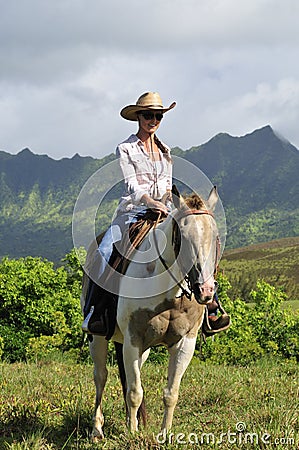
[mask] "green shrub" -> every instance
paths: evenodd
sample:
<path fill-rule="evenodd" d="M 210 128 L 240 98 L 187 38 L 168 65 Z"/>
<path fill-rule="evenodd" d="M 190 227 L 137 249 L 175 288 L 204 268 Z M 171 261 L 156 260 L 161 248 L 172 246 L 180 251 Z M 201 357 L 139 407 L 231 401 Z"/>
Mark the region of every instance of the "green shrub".
<path fill-rule="evenodd" d="M 13 260 L 4 257 L 0 264 L 0 358 L 10 361 L 41 358 L 59 352 L 79 355 L 78 349 L 82 343 L 80 298 L 82 270 L 77 254 L 74 249 L 64 260 L 64 265 L 56 269 L 50 261 L 30 257 Z M 233 301 L 229 298 L 230 282 L 223 274 L 219 273 L 217 280 L 219 284 L 218 293 L 223 306 L 231 317 L 231 326 L 227 331 L 208 339 L 203 346 L 199 337 L 195 353 L 203 359 L 217 363 L 246 365 L 266 354 L 299 359 L 299 313 L 282 307 L 285 302 L 285 293 L 261 280 L 256 285 L 256 289 L 251 292 L 252 305 L 239 298 Z M 168 353 L 165 348 L 160 347 L 152 350 L 149 360 L 159 363 L 168 358 Z M 115 359 L 113 345 L 109 342 L 109 362 L 114 363 Z M 84 354 L 80 352 L 81 358 L 87 359 L 87 345 Z"/>
<path fill-rule="evenodd" d="M 207 339 L 206 345 L 200 346 L 198 342 L 197 351 L 204 360 L 209 360 L 218 363 L 246 365 L 265 354 L 282 356 L 286 358 L 299 357 L 299 314 L 290 309 L 283 309 L 282 304 L 285 299 L 285 295 L 281 290 L 270 285 L 262 280 L 257 281 L 256 290 L 251 291 L 251 295 L 254 305 L 249 305 L 240 299 L 231 301 L 227 293 L 230 287 L 228 280 L 222 274 L 219 278 L 219 297 L 226 310 L 231 317 L 231 325 L 228 331 Z"/>
<path fill-rule="evenodd" d="M 216 363 L 233 364 L 240 364 L 245 365 L 263 355 L 263 350 L 258 341 L 253 328 L 249 323 L 249 319 L 251 312 L 250 308 L 246 303 L 239 299 L 232 302 L 228 299 L 223 303 L 227 312 L 231 317 L 231 325 L 227 332 L 220 333 L 220 334 L 206 340 L 206 345 L 202 347 L 202 357 Z"/>
<path fill-rule="evenodd" d="M 16 260 L 4 258 L 0 265 L 0 335 L 4 342 L 3 357 L 10 361 L 24 359 L 38 349 L 38 353 L 42 353 L 44 344 L 44 351 L 48 352 L 49 340 L 54 345 L 53 335 L 57 340 L 55 346 L 65 350 L 78 346 L 82 335 L 80 328 L 81 317 L 79 297 L 80 293 L 80 284 L 76 279 L 69 283 L 69 275 L 65 267 L 55 269 L 52 262 L 38 258 L 29 257 Z"/>
<path fill-rule="evenodd" d="M 257 339 L 262 347 L 269 353 L 281 355 L 288 358 L 299 356 L 299 314 L 289 308 L 283 310 L 282 305 L 286 298 L 285 294 L 279 289 L 272 286 L 262 280 L 257 282 L 257 289 L 251 292 L 251 296 L 255 304 L 251 318 L 252 327 L 254 327 Z"/>

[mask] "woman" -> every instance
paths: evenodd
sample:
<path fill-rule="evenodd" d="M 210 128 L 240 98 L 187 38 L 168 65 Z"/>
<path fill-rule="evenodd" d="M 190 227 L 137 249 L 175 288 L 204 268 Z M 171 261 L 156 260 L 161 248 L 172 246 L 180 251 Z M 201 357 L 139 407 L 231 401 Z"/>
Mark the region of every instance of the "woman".
<path fill-rule="evenodd" d="M 113 330 L 109 329 L 109 312 L 114 305 L 105 278 L 107 266 L 113 252 L 113 245 L 121 241 L 131 223 L 136 220 L 136 216 L 141 214 L 148 209 L 155 209 L 167 214 L 167 206 L 160 201 L 168 195 L 170 201 L 172 180 L 172 163 L 170 153 L 170 148 L 160 141 L 155 134 L 159 127 L 164 114 L 176 106 L 175 101 L 168 107 L 164 107 L 160 95 L 156 92 L 147 92 L 139 97 L 135 105 L 129 105 L 123 108 L 120 113 L 124 119 L 138 122 L 138 132 L 117 146 L 116 152 L 124 178 L 125 192 L 121 198 L 116 212 L 116 216 L 103 238 L 96 254 L 87 297 L 84 310 L 85 319 L 82 326 L 83 330 L 93 334 L 110 336 Z M 112 311 L 112 317 L 116 311 Z"/>

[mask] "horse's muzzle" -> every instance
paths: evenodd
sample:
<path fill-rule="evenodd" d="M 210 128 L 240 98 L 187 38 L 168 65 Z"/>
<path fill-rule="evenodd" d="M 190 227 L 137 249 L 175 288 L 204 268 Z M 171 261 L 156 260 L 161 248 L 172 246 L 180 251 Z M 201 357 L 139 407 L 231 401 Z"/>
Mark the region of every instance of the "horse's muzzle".
<path fill-rule="evenodd" d="M 215 283 L 205 283 L 203 284 L 198 282 L 193 285 L 192 291 L 193 290 L 196 301 L 200 304 L 205 304 L 211 300 L 213 298 L 215 290 Z"/>

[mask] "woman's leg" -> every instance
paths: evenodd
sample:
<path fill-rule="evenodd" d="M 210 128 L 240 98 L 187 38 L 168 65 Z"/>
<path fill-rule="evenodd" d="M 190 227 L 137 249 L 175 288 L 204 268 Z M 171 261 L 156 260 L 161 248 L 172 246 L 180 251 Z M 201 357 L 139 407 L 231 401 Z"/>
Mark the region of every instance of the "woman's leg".
<path fill-rule="evenodd" d="M 84 321 L 82 327 L 83 331 L 104 336 L 113 333 L 115 322 L 117 297 L 118 293 L 119 276 L 119 272 L 113 269 L 113 264 L 115 257 L 114 244 L 121 241 L 124 232 L 128 225 L 127 217 L 125 216 L 118 216 L 113 222 L 103 237 L 96 252 L 93 264 L 89 274 L 89 285 L 84 310 Z"/>

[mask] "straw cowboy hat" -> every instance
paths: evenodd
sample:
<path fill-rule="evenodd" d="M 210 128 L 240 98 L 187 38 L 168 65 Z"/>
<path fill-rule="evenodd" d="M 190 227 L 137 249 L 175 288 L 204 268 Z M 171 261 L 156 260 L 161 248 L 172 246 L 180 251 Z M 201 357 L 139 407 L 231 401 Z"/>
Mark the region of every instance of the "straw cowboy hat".
<path fill-rule="evenodd" d="M 147 92 L 139 97 L 135 105 L 129 105 L 125 107 L 121 110 L 120 115 L 127 120 L 136 121 L 138 120 L 137 114 L 139 111 L 150 110 L 157 110 L 162 113 L 164 113 L 168 111 L 176 106 L 176 102 L 174 102 L 168 107 L 164 107 L 160 95 L 156 92 Z"/>

